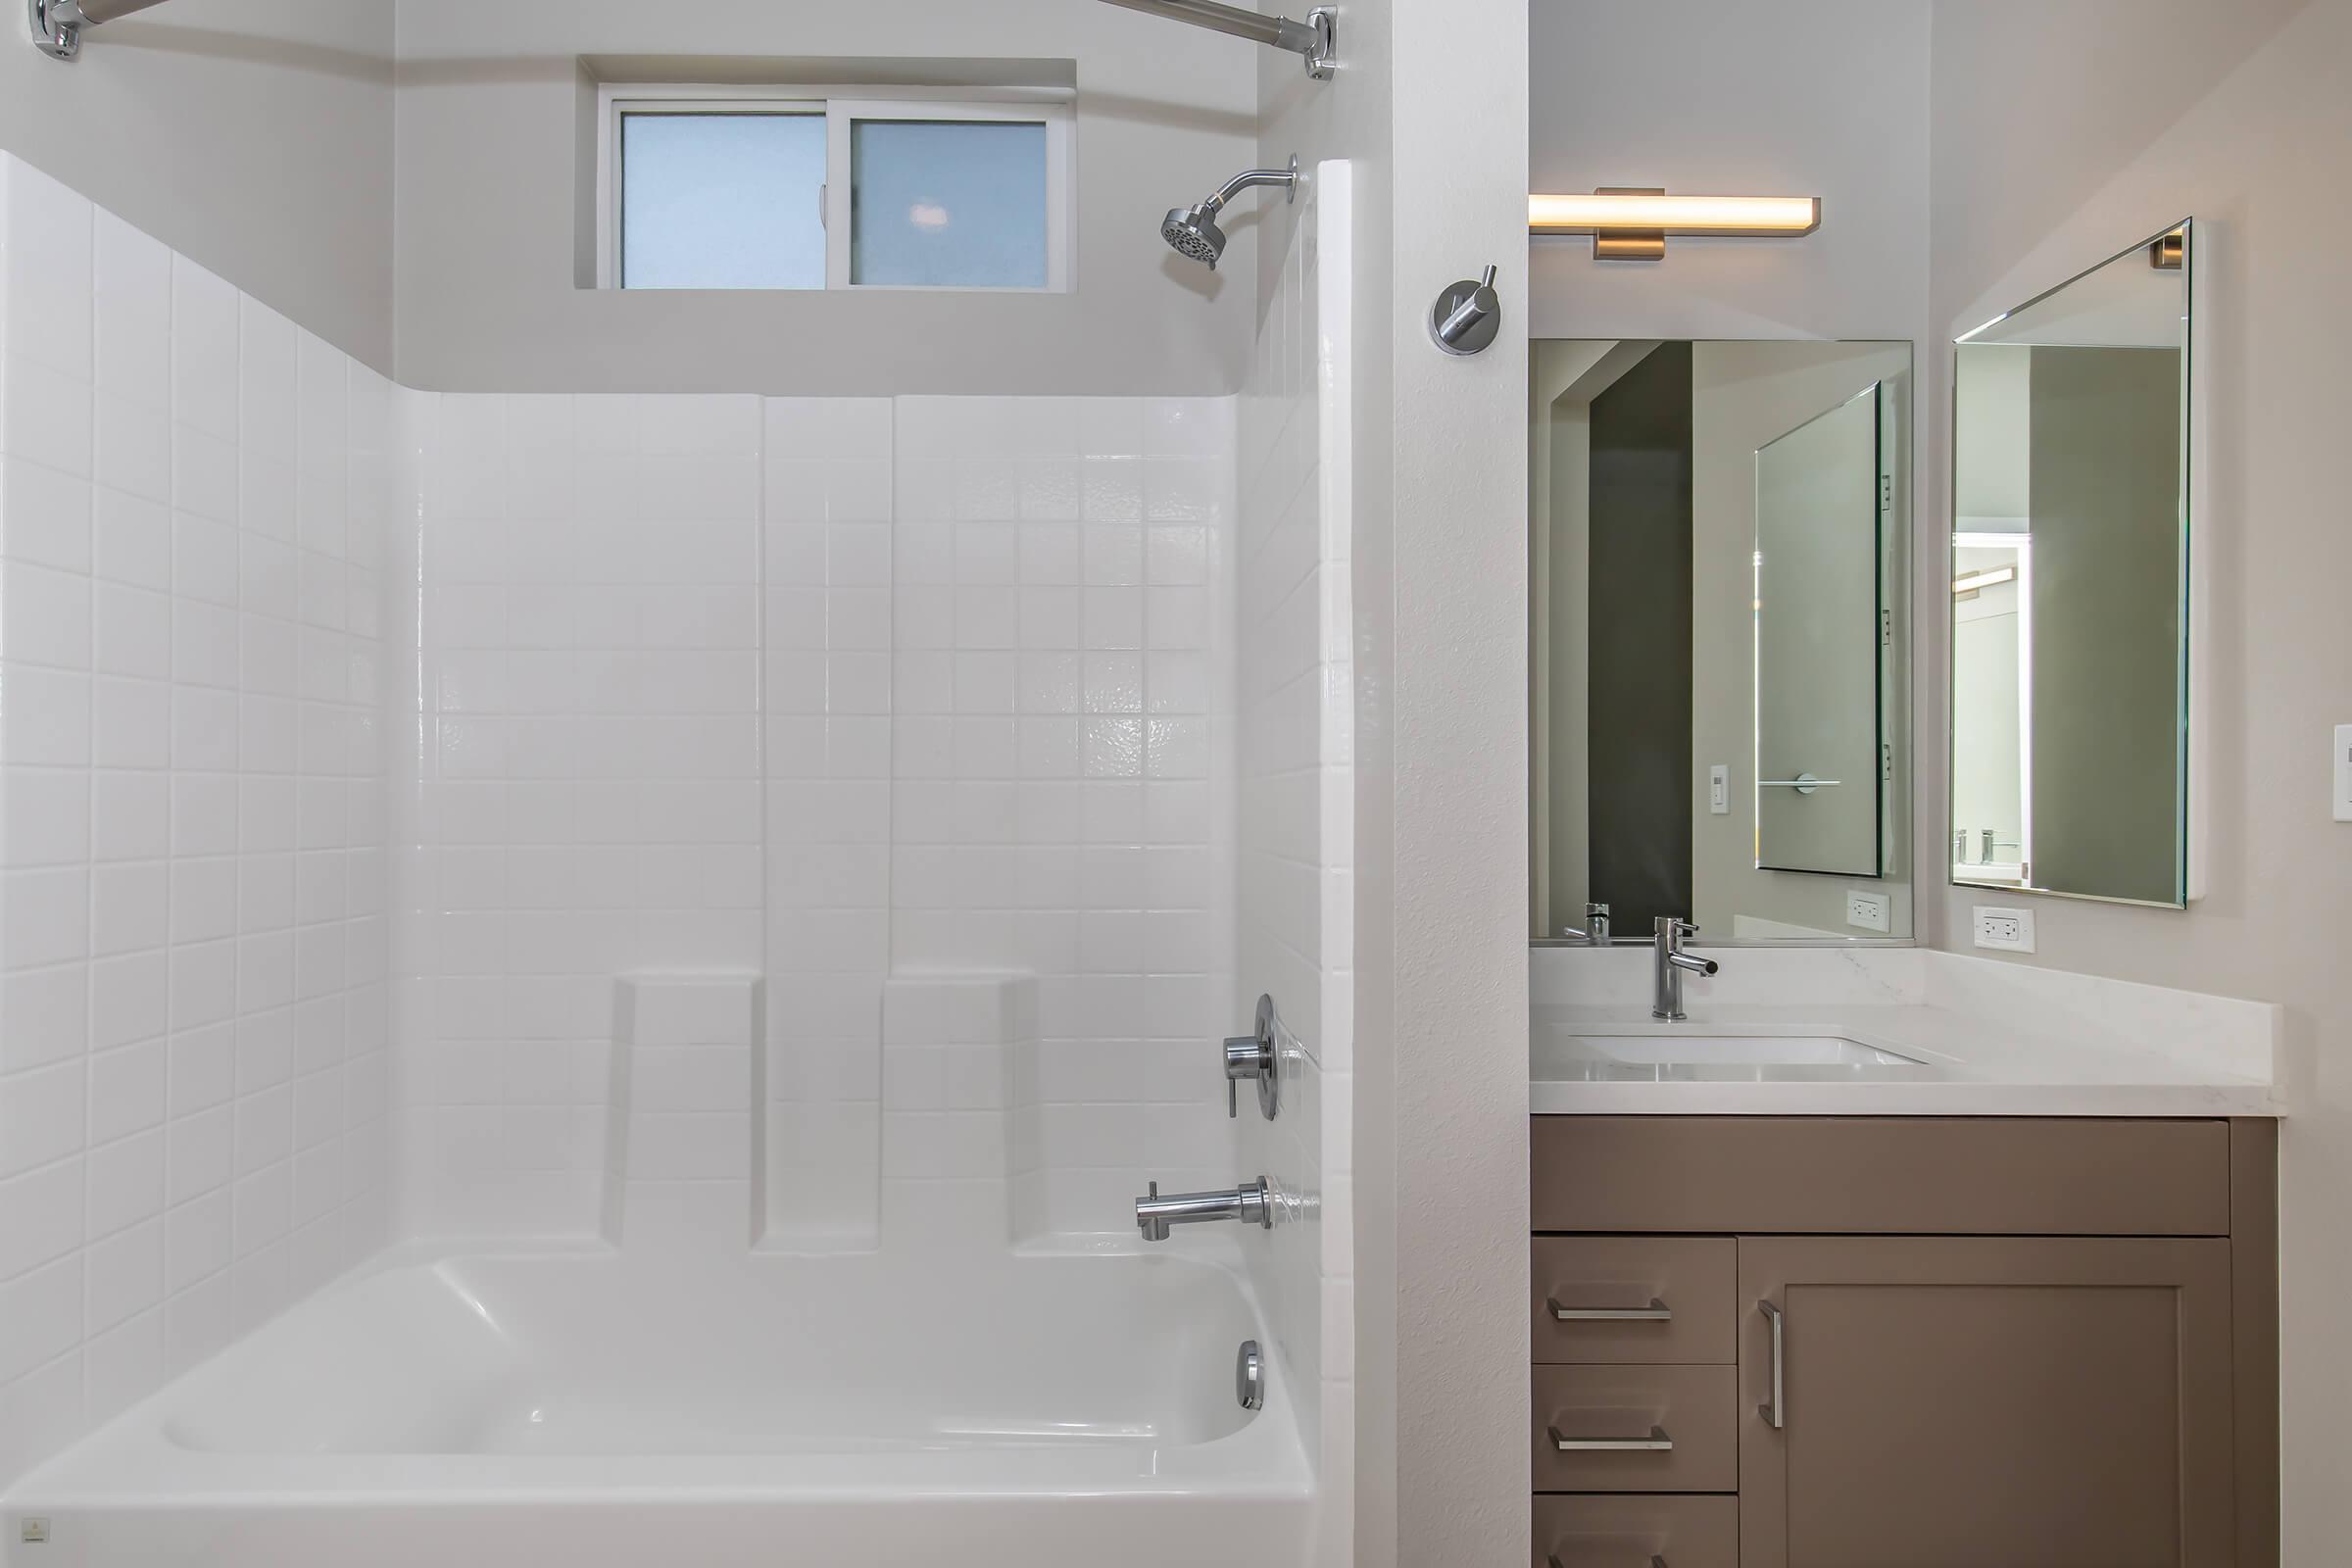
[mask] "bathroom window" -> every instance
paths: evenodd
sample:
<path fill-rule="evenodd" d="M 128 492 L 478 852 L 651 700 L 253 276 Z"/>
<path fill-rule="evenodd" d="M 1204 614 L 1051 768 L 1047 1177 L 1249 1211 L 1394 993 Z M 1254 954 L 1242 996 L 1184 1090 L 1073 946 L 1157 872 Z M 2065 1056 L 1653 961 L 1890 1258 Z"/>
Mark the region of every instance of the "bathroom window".
<path fill-rule="evenodd" d="M 1060 292 L 1070 289 L 1071 109 L 1066 94 L 955 102 L 908 93 L 850 98 L 787 89 L 608 86 L 602 92 L 599 283 L 619 289 L 922 289 Z"/>

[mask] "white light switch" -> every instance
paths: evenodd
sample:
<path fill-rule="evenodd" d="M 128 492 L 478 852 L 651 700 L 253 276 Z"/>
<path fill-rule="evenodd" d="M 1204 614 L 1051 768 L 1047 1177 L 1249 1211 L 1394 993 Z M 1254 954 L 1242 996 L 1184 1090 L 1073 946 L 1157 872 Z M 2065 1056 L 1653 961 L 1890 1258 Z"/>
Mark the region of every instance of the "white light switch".
<path fill-rule="evenodd" d="M 1710 809 L 1713 814 L 1729 814 L 1730 808 L 1729 798 L 1728 765 L 1718 764 L 1710 768 Z"/>
<path fill-rule="evenodd" d="M 2333 818 L 2340 822 L 2352 822 L 2352 725 L 2340 725 L 2334 730 L 2333 751 Z"/>

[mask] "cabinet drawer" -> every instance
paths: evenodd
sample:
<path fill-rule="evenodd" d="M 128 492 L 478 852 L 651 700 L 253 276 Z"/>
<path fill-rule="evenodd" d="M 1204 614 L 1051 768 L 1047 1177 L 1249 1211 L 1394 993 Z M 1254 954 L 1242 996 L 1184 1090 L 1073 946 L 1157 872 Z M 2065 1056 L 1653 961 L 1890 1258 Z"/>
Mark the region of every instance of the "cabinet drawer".
<path fill-rule="evenodd" d="M 1811 1118 L 1536 1116 L 1531 1130 L 1532 1228 L 1540 1232 L 1784 1234 L 2219 1236 L 2230 1229 L 2230 1130 L 2223 1120 L 2147 1121 L 2054 1118 Z"/>
<path fill-rule="evenodd" d="M 1672 1568 L 1739 1568 L 1739 1503 L 1737 1497 L 1711 1495 L 1605 1496 L 1539 1496 L 1534 1503 L 1534 1568 L 1649 1568 L 1660 1559 Z"/>
<path fill-rule="evenodd" d="M 1533 1476 L 1535 1491 L 1616 1493 L 1734 1492 L 1738 1489 L 1737 1368 L 1729 1366 L 1537 1366 L 1533 1376 Z"/>
<path fill-rule="evenodd" d="M 1532 1249 L 1533 1360 L 1538 1363 L 1728 1364 L 1736 1360 L 1736 1309 L 1737 1243 L 1730 1238 L 1679 1238 L 1576 1237 L 1536 1239 Z"/>

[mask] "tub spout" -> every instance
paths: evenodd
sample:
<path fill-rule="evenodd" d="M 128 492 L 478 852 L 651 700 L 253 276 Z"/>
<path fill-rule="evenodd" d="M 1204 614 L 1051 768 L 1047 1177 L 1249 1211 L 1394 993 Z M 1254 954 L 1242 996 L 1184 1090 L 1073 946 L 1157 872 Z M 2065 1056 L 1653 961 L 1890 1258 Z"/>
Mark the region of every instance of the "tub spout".
<path fill-rule="evenodd" d="M 1272 1226 L 1271 1193 L 1267 1179 L 1261 1176 L 1256 1182 L 1229 1191 L 1161 1196 L 1156 1181 L 1150 1184 L 1148 1195 L 1136 1200 L 1136 1221 L 1144 1240 L 1152 1242 L 1167 1241 L 1172 1226 L 1231 1219 L 1268 1229 Z"/>

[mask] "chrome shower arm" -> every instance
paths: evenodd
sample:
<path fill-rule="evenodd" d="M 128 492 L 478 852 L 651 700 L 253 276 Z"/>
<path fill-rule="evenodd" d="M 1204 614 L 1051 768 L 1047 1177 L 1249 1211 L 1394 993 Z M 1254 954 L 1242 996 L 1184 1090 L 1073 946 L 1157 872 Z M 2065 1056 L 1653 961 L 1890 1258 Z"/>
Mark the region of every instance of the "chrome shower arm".
<path fill-rule="evenodd" d="M 28 18 L 36 45 L 57 59 L 72 60 L 78 55 L 82 30 L 160 4 L 164 0 L 28 0 Z"/>
<path fill-rule="evenodd" d="M 1209 0 L 1103 0 L 1109 4 L 1221 32 L 1304 57 L 1308 74 L 1318 79 L 1328 79 L 1334 73 L 1335 24 L 1333 9 L 1318 6 L 1304 23 Z"/>
<path fill-rule="evenodd" d="M 1297 169 L 1293 168 L 1284 170 L 1271 169 L 1248 171 L 1236 176 L 1202 204 L 1203 210 L 1212 215 L 1218 212 L 1243 190 L 1262 186 L 1282 186 L 1296 192 L 1299 177 Z"/>

